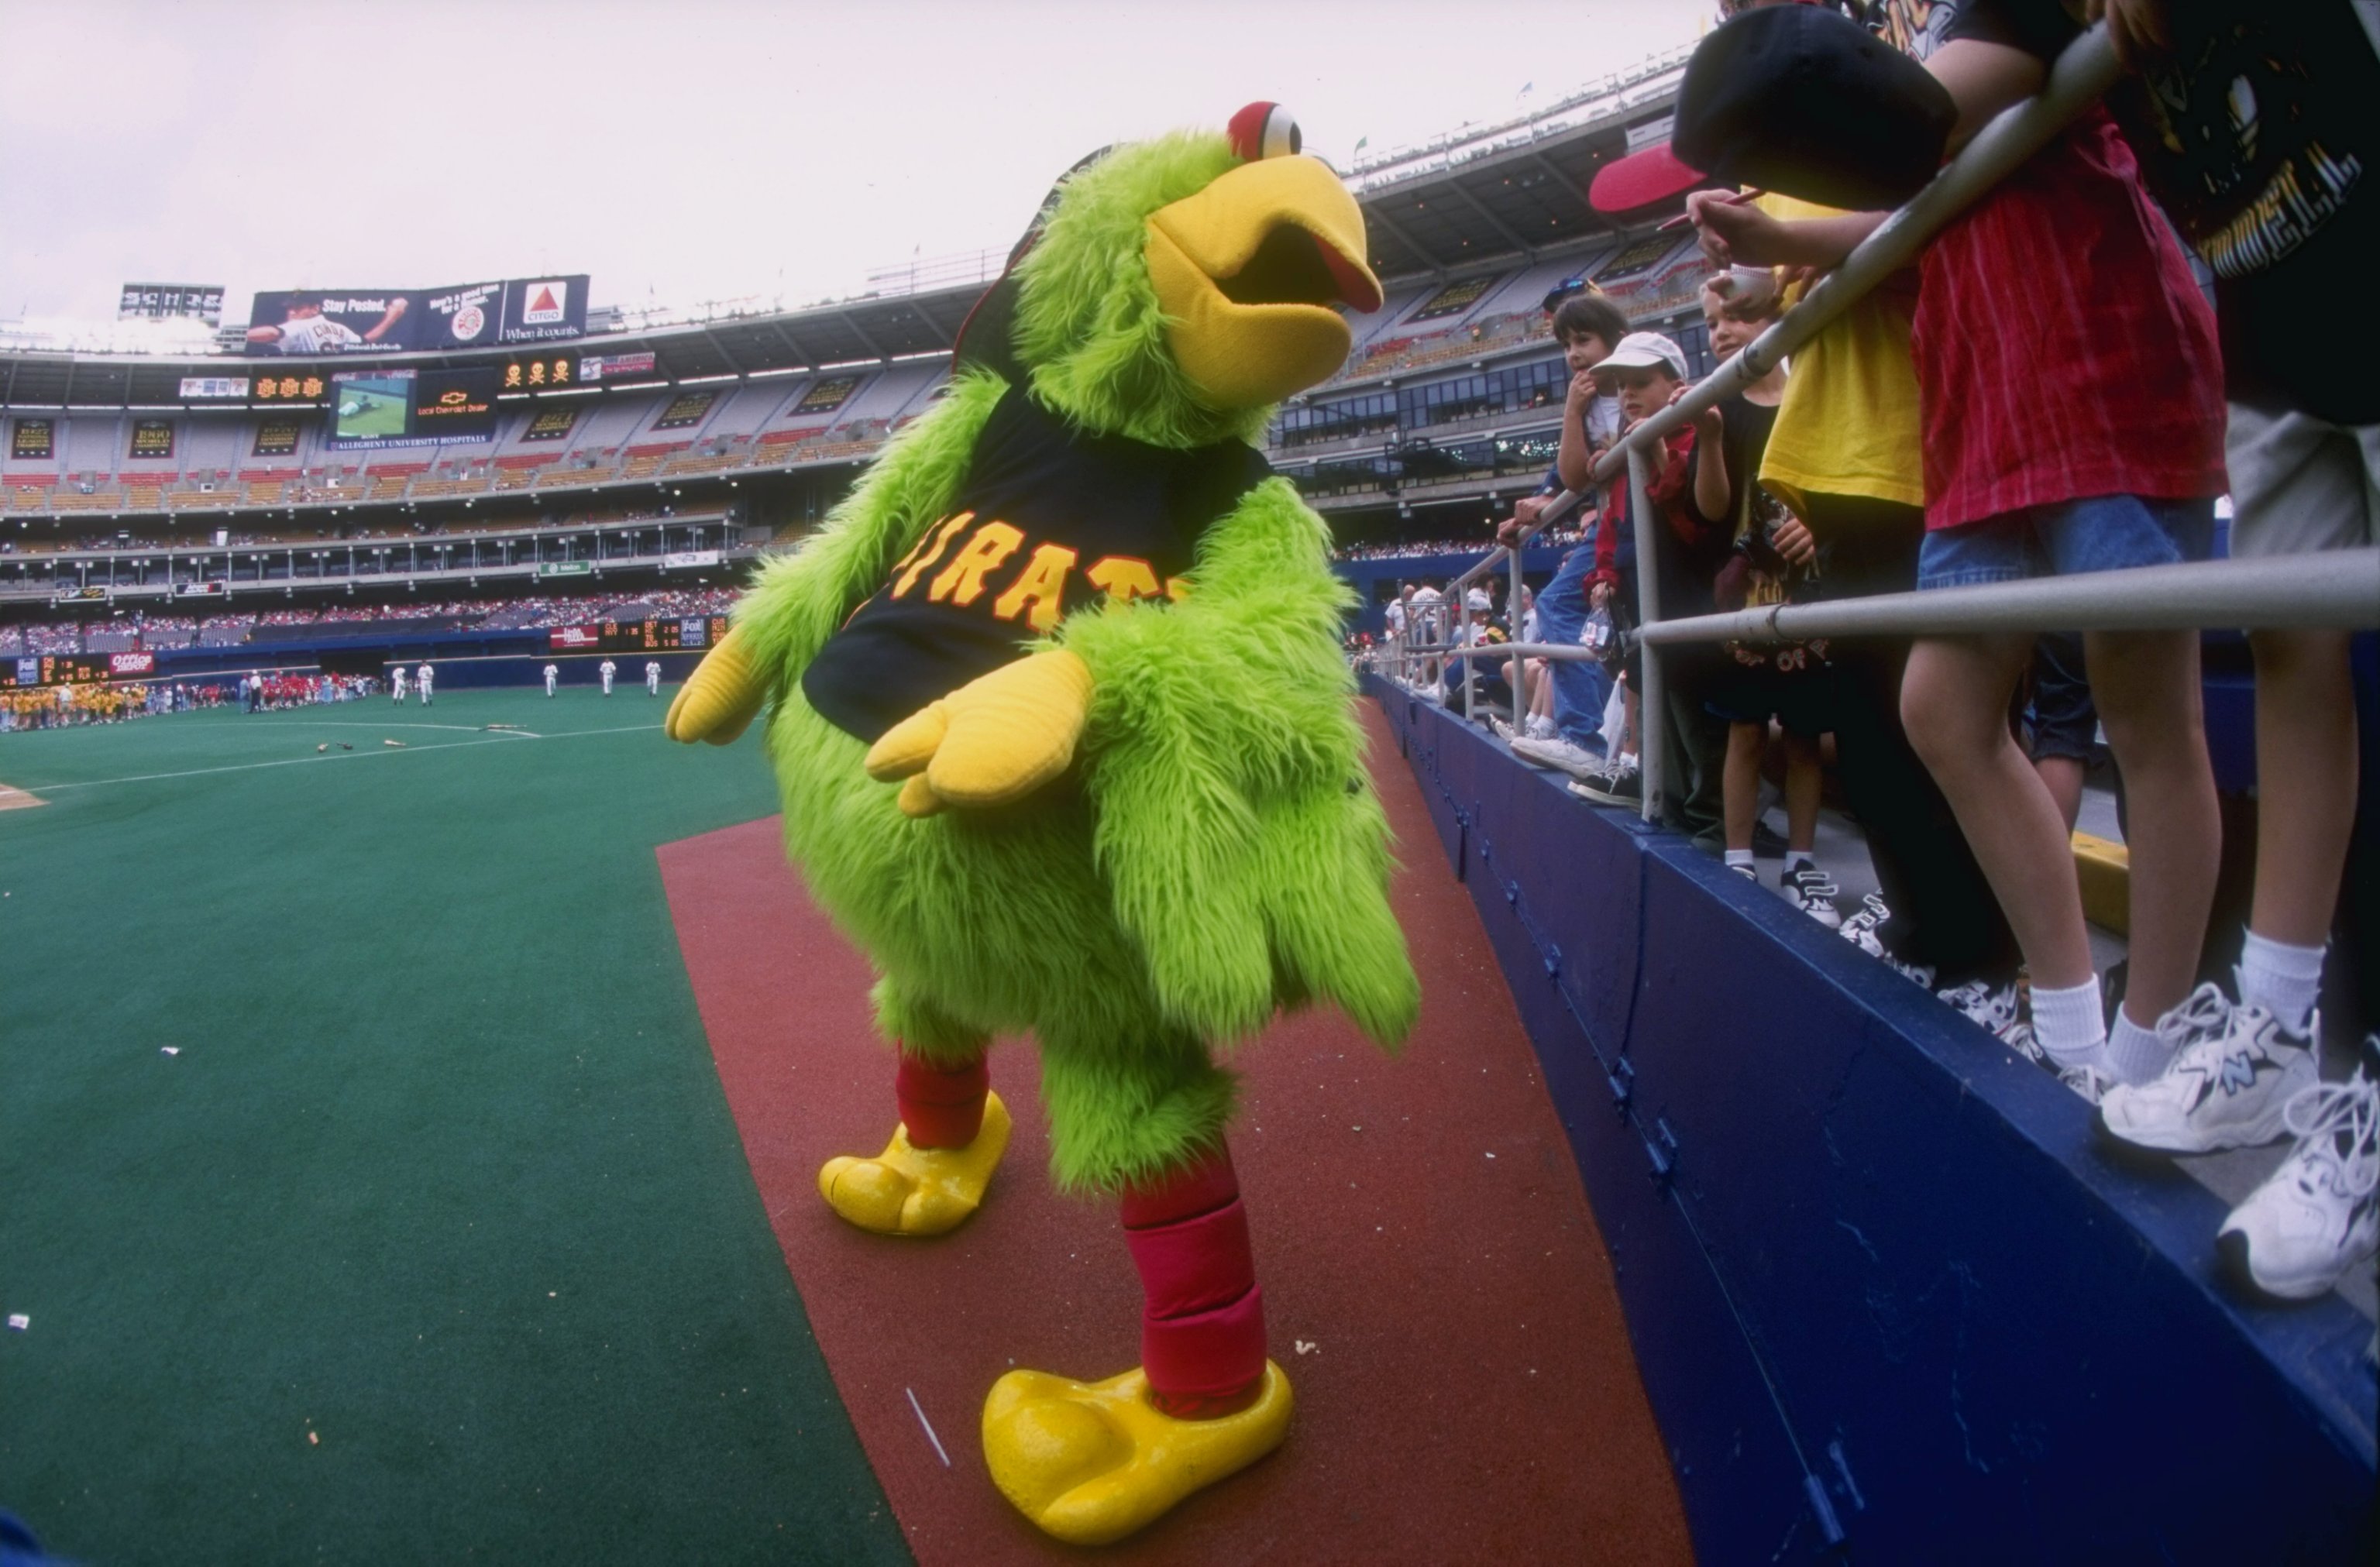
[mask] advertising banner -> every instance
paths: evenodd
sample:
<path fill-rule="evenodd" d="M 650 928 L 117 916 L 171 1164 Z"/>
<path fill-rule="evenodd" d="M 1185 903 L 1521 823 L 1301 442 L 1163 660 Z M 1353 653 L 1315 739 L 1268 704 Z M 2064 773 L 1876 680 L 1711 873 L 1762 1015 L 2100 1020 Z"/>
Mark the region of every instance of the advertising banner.
<path fill-rule="evenodd" d="M 710 566 L 719 565 L 722 557 L 720 550 L 705 550 L 666 553 L 662 558 L 662 565 L 663 569 Z"/>
<path fill-rule="evenodd" d="M 564 651 L 592 650 L 602 645 L 601 628 L 595 626 L 554 627 L 550 632 L 550 648 L 553 650 Z"/>
<path fill-rule="evenodd" d="M 175 454 L 176 428 L 172 420 L 162 419 L 139 419 L 134 421 L 128 456 L 139 460 L 171 458 Z"/>
<path fill-rule="evenodd" d="M 154 653 L 147 651 L 124 651 L 108 655 L 110 678 L 127 678 L 146 677 L 154 674 L 156 663 Z"/>
<path fill-rule="evenodd" d="M 579 409 L 576 405 L 540 409 L 518 439 L 524 443 L 562 441 L 570 435 L 577 419 Z"/>
<path fill-rule="evenodd" d="M 179 395 L 186 399 L 239 399 L 249 396 L 251 383 L 249 377 L 185 377 L 181 379 Z"/>
<path fill-rule="evenodd" d="M 225 596 L 225 584 L 218 579 L 207 581 L 177 583 L 174 585 L 173 598 L 214 598 Z"/>
<path fill-rule="evenodd" d="M 504 308 L 500 340 L 506 343 L 540 342 L 584 335 L 586 328 L 588 273 L 553 278 L 510 281 L 504 285 Z"/>
<path fill-rule="evenodd" d="M 412 310 L 422 291 L 393 289 L 261 292 L 255 296 L 245 346 L 249 355 L 315 357 L 370 351 L 391 352 L 413 348 L 420 319 Z"/>
<path fill-rule="evenodd" d="M 790 412 L 795 415 L 830 412 L 839 409 L 859 385 L 860 376 L 846 375 L 823 379 L 809 388 Z"/>
<path fill-rule="evenodd" d="M 578 364 L 578 378 L 583 383 L 597 382 L 607 378 L 615 379 L 653 373 L 658 359 L 653 352 L 646 352 L 603 356 L 584 355 Z"/>
<path fill-rule="evenodd" d="M 704 389 L 696 391 L 681 392 L 665 408 L 651 427 L 654 431 L 698 425 L 707 415 L 718 395 L 714 390 Z"/>
<path fill-rule="evenodd" d="M 245 345 L 250 356 L 320 357 L 358 353 L 439 352 L 512 343 L 537 343 L 582 336 L 586 328 L 588 274 L 407 288 L 348 288 L 266 291 L 255 294 Z"/>
<path fill-rule="evenodd" d="M 396 370 L 341 372 L 332 377 L 333 421 L 327 443 L 333 450 L 346 451 L 491 440 L 494 433 L 497 371 L 490 368 L 452 370 Z"/>
<path fill-rule="evenodd" d="M 502 283 L 480 283 L 431 292 L 424 298 L 422 324 L 414 346 L 425 351 L 464 349 L 491 345 L 500 340 L 502 298 L 507 285 Z"/>

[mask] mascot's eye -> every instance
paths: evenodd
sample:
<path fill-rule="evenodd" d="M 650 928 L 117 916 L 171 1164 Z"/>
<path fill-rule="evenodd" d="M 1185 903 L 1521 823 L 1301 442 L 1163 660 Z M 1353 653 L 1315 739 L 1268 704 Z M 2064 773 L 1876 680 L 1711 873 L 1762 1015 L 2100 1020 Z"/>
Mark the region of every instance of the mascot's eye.
<path fill-rule="evenodd" d="M 1292 114 L 1281 104 L 1262 101 L 1246 105 L 1232 116 L 1227 128 L 1232 150 L 1245 162 L 1296 154 L 1302 151 L 1302 135 Z"/>

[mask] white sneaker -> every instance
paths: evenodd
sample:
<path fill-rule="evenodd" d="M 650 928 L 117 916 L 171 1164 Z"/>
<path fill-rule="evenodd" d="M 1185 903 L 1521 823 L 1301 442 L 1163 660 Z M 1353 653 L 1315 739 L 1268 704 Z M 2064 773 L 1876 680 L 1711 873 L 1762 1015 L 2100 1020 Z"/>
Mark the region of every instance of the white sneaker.
<path fill-rule="evenodd" d="M 1572 792 L 1600 804 L 1629 808 L 1642 808 L 1641 776 L 1636 757 L 1632 753 L 1624 753 L 1613 760 L 1599 764 L 1591 774 L 1578 778 L 1572 786 Z"/>
<path fill-rule="evenodd" d="M 1843 919 L 1833 902 L 1840 890 L 1832 878 L 1814 865 L 1805 865 L 1797 869 L 1788 869 L 1780 878 L 1780 886 L 1788 901 L 1828 929 L 1840 929 Z"/>
<path fill-rule="evenodd" d="M 2176 1053 L 2163 1074 L 2147 1083 L 2122 1086 L 2106 1096 L 2100 1120 L 2107 1132 L 2131 1145 L 2174 1153 L 2195 1153 L 2263 1146 L 2286 1135 L 2288 1107 L 2296 1095 L 2318 1083 L 2314 1034 L 2295 1035 L 2262 1008 L 2231 1007 L 2217 986 L 2209 982 L 2157 1024 L 2158 1035 L 2177 1045 Z"/>
<path fill-rule="evenodd" d="M 2102 1103 L 2106 1093 L 2118 1085 L 2117 1080 L 2111 1074 L 2097 1067 L 2085 1064 L 2057 1068 L 2057 1075 L 2060 1083 L 2083 1099 L 2086 1103 L 2096 1106 Z"/>
<path fill-rule="evenodd" d="M 1999 1038 L 2015 1054 L 2054 1075 L 2060 1083 L 2090 1104 L 2097 1106 L 2117 1081 L 2105 1066 L 2089 1061 L 2063 1064 L 2041 1045 L 2031 1024 L 2018 1021 L 2000 1032 Z"/>
<path fill-rule="evenodd" d="M 1905 963 L 1893 954 L 1877 934 L 1891 914 L 1879 894 L 1868 893 L 1863 898 L 1863 908 L 1840 923 L 1836 932 L 1867 954 L 1888 965 L 1906 978 L 1932 991 L 1937 972 L 1933 966 Z"/>
<path fill-rule="evenodd" d="M 1862 909 L 1840 922 L 1837 933 L 1869 955 L 1880 958 L 1886 956 L 1886 950 L 1876 932 L 1890 916 L 1888 908 L 1877 893 L 1864 894 Z"/>
<path fill-rule="evenodd" d="M 1509 744 L 1521 736 L 1512 724 L 1500 718 L 1491 714 L 1488 721 L 1491 730 L 1501 739 Z"/>
<path fill-rule="evenodd" d="M 1602 759 L 1562 738 L 1541 739 L 1524 736 L 1509 742 L 1513 754 L 1536 765 L 1562 771 L 1582 780 L 1599 775 L 1605 764 Z"/>
<path fill-rule="evenodd" d="M 2017 986 L 2011 981 L 1996 986 L 1988 980 L 1977 979 L 1937 991 L 1937 997 L 1987 1031 L 1998 1037 L 2018 1022 L 2021 1011 Z"/>
<path fill-rule="evenodd" d="M 2289 1099 L 2283 1111 L 2285 1124 L 2300 1140 L 2280 1167 L 2228 1216 L 2216 1239 L 2226 1263 L 2265 1294 L 2293 1300 L 2311 1299 L 2330 1290 L 2348 1270 L 2370 1261 L 2380 1245 L 2380 1088 L 2360 1067 L 2349 1083 L 2317 1083 Z"/>
<path fill-rule="evenodd" d="M 2039 1042 L 2031 1024 L 2023 1021 L 2012 1021 L 1996 1032 L 2002 1042 L 2022 1060 L 2054 1075 L 2058 1070 Z"/>

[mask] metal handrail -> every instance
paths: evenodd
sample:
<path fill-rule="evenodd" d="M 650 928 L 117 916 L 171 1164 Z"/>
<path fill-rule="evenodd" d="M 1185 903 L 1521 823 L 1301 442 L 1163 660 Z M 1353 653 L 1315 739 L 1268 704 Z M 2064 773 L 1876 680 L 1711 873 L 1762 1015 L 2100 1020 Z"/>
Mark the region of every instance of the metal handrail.
<path fill-rule="evenodd" d="M 1659 621 L 1656 573 L 1649 568 L 1658 546 L 1644 491 L 1645 465 L 1659 442 L 1706 409 L 1757 382 L 1869 292 L 1912 261 L 1921 248 L 1972 203 L 2051 141 L 2118 80 L 2121 69 L 2102 23 L 2084 31 L 2053 63 L 2040 92 L 1994 116 L 1918 195 L 1892 213 L 1779 321 L 1673 404 L 1639 423 L 1597 462 L 1591 473 L 1597 485 L 1607 485 L 1627 469 L 1631 486 L 1631 520 L 1640 564 L 1638 638 L 1647 647 L 1734 637 L 1755 640 L 1770 632 L 1708 628 L 1723 617 L 1703 616 L 1668 631 Z M 1645 679 L 1638 696 L 1643 809 L 1646 820 L 1657 820 L 1662 808 L 1660 677 L 1658 658 L 1645 660 Z M 1579 504 L 1585 496 L 1567 487 L 1553 497 L 1511 549 L 1499 544 L 1449 585 L 1448 599 L 1459 604 L 1463 589 L 1500 565 L 1510 565 L 1510 604 L 1517 606 L 1522 580 L 1521 549 L 1551 519 Z M 1950 594 L 1925 594 L 1926 617 L 1909 609 L 1916 595 L 1892 595 L 1897 604 L 1871 614 L 1906 614 L 1908 631 L 1949 631 L 1933 613 Z M 1470 661 L 1489 650 L 1500 657 L 1521 657 L 1508 645 L 1488 650 L 1449 649 L 1419 656 L 1459 659 L 1468 674 Z M 2097 574 L 2074 601 L 2099 602 L 2117 573 Z M 2009 584 L 1972 589 L 1975 595 L 2005 595 L 2034 584 Z M 1840 603 L 1793 607 L 1796 627 L 1806 624 L 1801 613 L 1847 608 Z M 1776 630 L 1778 638 L 1846 634 L 1822 631 Z M 1531 656 L 1576 657 L 1582 653 L 1557 649 Z M 2047 629 L 2072 626 L 2070 619 L 2045 624 Z"/>
<path fill-rule="evenodd" d="M 2016 582 L 1798 604 L 1784 604 L 1646 624 L 1633 635 L 1643 645 L 1661 647 L 1725 640 L 1766 643 L 1842 637 L 2222 628 L 2380 629 L 2380 545 L 2316 554 L 2158 565 Z M 1403 656 L 1459 660 L 1485 657 L 1586 661 L 1599 655 L 1571 644 L 1507 643 L 1488 645 L 1407 645 Z"/>

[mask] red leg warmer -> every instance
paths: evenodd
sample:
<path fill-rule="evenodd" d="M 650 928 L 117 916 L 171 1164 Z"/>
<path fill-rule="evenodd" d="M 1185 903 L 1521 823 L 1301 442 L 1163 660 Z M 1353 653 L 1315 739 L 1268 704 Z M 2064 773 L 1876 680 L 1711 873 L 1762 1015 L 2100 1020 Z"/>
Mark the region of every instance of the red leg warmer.
<path fill-rule="evenodd" d="M 965 1148 L 974 1140 L 980 1127 L 989 1083 L 988 1065 L 981 1055 L 966 1065 L 941 1068 L 905 1053 L 900 1059 L 896 1082 L 896 1099 L 911 1147 L 922 1148 Z"/>
<path fill-rule="evenodd" d="M 1265 1369 L 1266 1346 L 1261 1292 L 1256 1283 L 1245 1215 L 1227 1148 L 1217 1150 L 1161 1181 L 1125 1191 L 1121 1207 L 1126 1239 L 1144 1286 L 1143 1362 L 1155 1405 L 1179 1418 L 1208 1418 L 1232 1413 L 1255 1401 Z"/>

